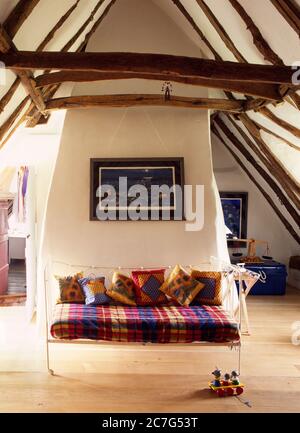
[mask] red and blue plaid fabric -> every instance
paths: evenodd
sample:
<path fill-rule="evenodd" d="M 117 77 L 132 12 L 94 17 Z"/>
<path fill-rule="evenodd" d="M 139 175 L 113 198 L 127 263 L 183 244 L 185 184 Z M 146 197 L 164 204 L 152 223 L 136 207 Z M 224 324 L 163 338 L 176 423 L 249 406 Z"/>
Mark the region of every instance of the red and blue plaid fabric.
<path fill-rule="evenodd" d="M 192 306 L 186 307 L 180 306 L 138 307 L 102 305 L 93 306 L 81 304 L 56 304 L 51 329 L 51 336 L 58 339 L 88 339 L 121 342 L 184 343 L 200 342 L 200 341 L 221 343 L 239 340 L 238 324 L 230 318 L 227 312 L 220 306 Z"/>

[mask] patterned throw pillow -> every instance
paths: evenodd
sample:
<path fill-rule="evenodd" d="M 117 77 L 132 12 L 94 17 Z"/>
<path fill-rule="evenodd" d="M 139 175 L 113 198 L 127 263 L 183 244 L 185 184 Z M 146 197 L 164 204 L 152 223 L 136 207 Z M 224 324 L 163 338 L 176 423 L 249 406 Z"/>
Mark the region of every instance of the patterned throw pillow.
<path fill-rule="evenodd" d="M 134 284 L 132 279 L 116 271 L 113 275 L 111 288 L 107 290 L 106 294 L 113 299 L 127 305 L 136 306 Z"/>
<path fill-rule="evenodd" d="M 204 284 L 204 288 L 197 296 L 195 300 L 197 303 L 209 305 L 221 305 L 222 303 L 221 282 L 222 284 L 222 273 L 213 271 L 204 271 L 192 270 L 191 275 L 195 279 L 203 284 Z"/>
<path fill-rule="evenodd" d="M 63 277 L 59 276 L 55 276 L 59 283 L 60 296 L 57 302 L 60 303 L 85 303 L 85 297 L 82 289 L 80 285 L 78 280 L 83 277 L 83 273 L 78 273 L 73 276 L 69 276 Z"/>
<path fill-rule="evenodd" d="M 105 277 L 99 277 L 95 278 L 80 278 L 79 282 L 84 292 L 85 296 L 85 301 L 86 305 L 99 305 L 106 304 L 110 302 L 110 298 L 106 294 L 105 281 Z"/>
<path fill-rule="evenodd" d="M 135 287 L 137 299 L 137 304 L 143 306 L 152 305 L 150 306 L 160 305 L 168 302 L 166 295 L 159 290 L 164 281 L 164 277 L 165 269 L 158 269 L 156 270 L 138 270 L 132 271 L 132 277 L 135 284 Z"/>
<path fill-rule="evenodd" d="M 204 286 L 203 284 L 193 278 L 183 269 L 177 264 L 165 282 L 161 287 L 160 290 L 183 306 L 188 306 Z"/>

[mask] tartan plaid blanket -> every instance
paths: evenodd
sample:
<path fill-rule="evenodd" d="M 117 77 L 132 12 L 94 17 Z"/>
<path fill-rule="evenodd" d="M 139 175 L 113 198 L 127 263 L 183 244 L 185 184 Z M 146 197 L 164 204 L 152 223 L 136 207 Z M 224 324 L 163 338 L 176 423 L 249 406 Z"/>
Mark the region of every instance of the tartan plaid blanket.
<path fill-rule="evenodd" d="M 227 312 L 221 306 L 192 306 L 188 307 L 176 306 L 142 307 L 112 306 L 107 305 L 91 306 L 80 304 L 56 304 L 50 332 L 55 339 L 86 339 L 122 342 L 181 343 L 204 342 L 214 342 L 221 343 L 239 340 L 238 324 L 230 318 Z"/>

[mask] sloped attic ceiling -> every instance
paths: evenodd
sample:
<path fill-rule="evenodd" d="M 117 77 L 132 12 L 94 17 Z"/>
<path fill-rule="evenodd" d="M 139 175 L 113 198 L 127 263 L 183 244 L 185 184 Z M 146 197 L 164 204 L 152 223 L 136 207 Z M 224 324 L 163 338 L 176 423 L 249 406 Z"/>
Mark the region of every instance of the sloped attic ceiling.
<path fill-rule="evenodd" d="M 297 85 L 272 85 L 272 91 L 279 95 L 276 101 L 269 97 L 259 97 L 255 94 L 266 91 L 266 85 L 246 82 L 253 89 L 246 94 L 232 90 L 234 82 L 230 82 L 230 89 L 216 84 L 210 91 L 210 97 L 227 98 L 231 104 L 241 103 L 246 112 L 236 114 L 217 110 L 212 117 L 213 138 L 220 140 L 250 173 L 260 187 L 268 178 L 267 185 L 272 191 L 266 198 L 291 235 L 299 242 L 300 174 L 300 74 Z M 205 55 L 208 59 L 279 66 L 300 63 L 300 0 L 139 0 L 146 2 L 151 1 L 174 21 L 199 49 L 199 57 Z M 94 33 L 113 7 L 118 7 L 118 2 L 127 2 L 129 15 L 131 0 L 0 0 L 0 19 L 2 24 L 0 36 L 0 51 L 4 52 L 9 50 L 83 52 Z M 43 75 L 43 70 L 18 74 L 11 70 L 6 70 L 5 77 L 2 69 L 0 92 L 0 149 L 6 142 L 9 146 L 9 138 L 19 125 L 25 123 L 31 127 L 46 122 L 41 112 L 60 90 L 60 95 L 64 95 L 64 87 L 59 84 L 37 87 L 35 83 L 43 83 L 38 75 Z"/>

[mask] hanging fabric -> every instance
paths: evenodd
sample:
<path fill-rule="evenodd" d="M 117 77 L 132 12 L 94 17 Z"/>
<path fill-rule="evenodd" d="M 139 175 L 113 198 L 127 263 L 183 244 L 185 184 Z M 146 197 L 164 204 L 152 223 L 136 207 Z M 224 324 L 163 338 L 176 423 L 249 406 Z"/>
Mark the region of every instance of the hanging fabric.
<path fill-rule="evenodd" d="M 25 223 L 26 219 L 26 195 L 28 182 L 29 172 L 29 168 L 26 166 L 21 166 L 18 172 L 18 221 L 21 223 Z"/>

